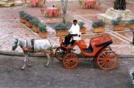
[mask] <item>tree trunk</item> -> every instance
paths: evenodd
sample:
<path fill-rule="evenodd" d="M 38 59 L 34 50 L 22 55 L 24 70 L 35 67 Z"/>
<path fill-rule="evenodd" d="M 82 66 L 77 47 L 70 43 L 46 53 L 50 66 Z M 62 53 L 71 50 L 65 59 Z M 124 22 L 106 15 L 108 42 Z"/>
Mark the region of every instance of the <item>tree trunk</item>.
<path fill-rule="evenodd" d="M 126 0 L 115 0 L 114 3 L 114 9 L 119 10 L 125 10 L 126 8 Z"/>
<path fill-rule="evenodd" d="M 61 0 L 62 13 L 62 19 L 63 23 L 66 23 L 66 16 L 68 3 L 68 0 Z"/>

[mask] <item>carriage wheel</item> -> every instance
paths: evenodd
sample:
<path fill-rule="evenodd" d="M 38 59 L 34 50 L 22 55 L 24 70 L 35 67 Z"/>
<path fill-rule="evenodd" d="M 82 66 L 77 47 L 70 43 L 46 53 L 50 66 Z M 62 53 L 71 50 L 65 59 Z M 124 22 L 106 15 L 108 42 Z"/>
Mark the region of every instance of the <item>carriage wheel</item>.
<path fill-rule="evenodd" d="M 79 62 L 79 61 L 78 57 L 74 54 L 72 53 L 68 53 L 68 55 L 67 53 L 63 59 L 63 63 L 64 67 L 68 69 L 72 69 L 78 66 Z"/>
<path fill-rule="evenodd" d="M 57 59 L 57 60 L 61 62 L 62 60 L 63 62 L 64 50 L 60 47 L 59 47 L 56 49 L 55 56 Z"/>
<path fill-rule="evenodd" d="M 110 70 L 116 68 L 118 63 L 118 59 L 116 58 L 118 58 L 116 54 L 111 50 L 106 48 L 107 49 L 102 50 L 102 51 L 98 56 L 96 62 L 96 63 L 98 66 L 100 68 L 104 70 Z"/>

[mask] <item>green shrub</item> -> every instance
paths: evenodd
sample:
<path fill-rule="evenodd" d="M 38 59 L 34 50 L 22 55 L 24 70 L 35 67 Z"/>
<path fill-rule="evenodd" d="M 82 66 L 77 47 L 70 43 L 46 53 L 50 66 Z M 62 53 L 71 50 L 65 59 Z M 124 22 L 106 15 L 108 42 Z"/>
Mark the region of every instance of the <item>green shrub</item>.
<path fill-rule="evenodd" d="M 20 11 L 19 14 L 19 15 L 22 19 L 26 13 L 24 11 Z"/>
<path fill-rule="evenodd" d="M 19 14 L 20 17 L 26 19 L 28 15 L 28 14 L 23 11 L 20 11 Z"/>
<path fill-rule="evenodd" d="M 117 18 L 116 20 L 112 20 L 112 24 L 114 25 L 118 25 L 123 22 L 121 19 L 121 17 Z"/>
<path fill-rule="evenodd" d="M 67 28 L 67 24 L 61 23 L 57 23 L 59 24 L 56 24 L 54 28 L 57 30 L 66 30 Z"/>
<path fill-rule="evenodd" d="M 38 25 L 40 22 L 38 18 L 34 17 L 33 16 L 32 20 L 29 21 L 33 24 L 33 25 L 38 26 Z"/>
<path fill-rule="evenodd" d="M 46 25 L 40 22 L 38 25 L 39 28 L 41 32 L 46 32 Z"/>
<path fill-rule="evenodd" d="M 27 22 L 28 21 L 31 21 L 33 18 L 34 17 L 28 14 L 26 17 Z"/>
<path fill-rule="evenodd" d="M 128 24 L 134 24 L 134 19 L 132 19 L 128 21 Z"/>
<path fill-rule="evenodd" d="M 81 29 L 84 25 L 84 22 L 81 21 L 79 22 L 78 23 Z"/>
<path fill-rule="evenodd" d="M 106 26 L 105 25 L 104 21 L 102 20 L 96 20 L 98 21 L 94 21 L 92 25 L 93 28 L 102 27 Z"/>

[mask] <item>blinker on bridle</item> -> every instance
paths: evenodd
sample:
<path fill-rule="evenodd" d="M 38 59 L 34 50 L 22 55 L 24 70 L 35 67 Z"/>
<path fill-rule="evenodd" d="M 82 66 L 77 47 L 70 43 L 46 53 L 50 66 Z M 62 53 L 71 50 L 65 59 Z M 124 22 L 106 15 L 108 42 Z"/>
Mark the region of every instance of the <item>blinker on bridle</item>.
<path fill-rule="evenodd" d="M 18 40 L 17 38 L 15 43 L 17 46 Z"/>

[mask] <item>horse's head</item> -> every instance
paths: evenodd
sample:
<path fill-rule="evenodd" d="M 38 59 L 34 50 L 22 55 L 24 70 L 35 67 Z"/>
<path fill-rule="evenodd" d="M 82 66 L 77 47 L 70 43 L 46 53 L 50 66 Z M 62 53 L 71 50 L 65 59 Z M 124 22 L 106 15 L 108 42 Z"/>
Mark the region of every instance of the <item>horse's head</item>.
<path fill-rule="evenodd" d="M 13 41 L 12 49 L 13 51 L 17 49 L 15 48 L 17 48 L 19 44 L 19 40 L 17 39 L 15 39 L 14 43 Z"/>

